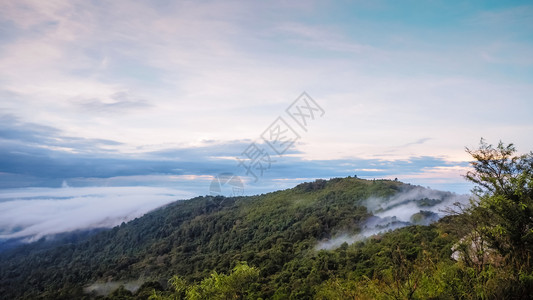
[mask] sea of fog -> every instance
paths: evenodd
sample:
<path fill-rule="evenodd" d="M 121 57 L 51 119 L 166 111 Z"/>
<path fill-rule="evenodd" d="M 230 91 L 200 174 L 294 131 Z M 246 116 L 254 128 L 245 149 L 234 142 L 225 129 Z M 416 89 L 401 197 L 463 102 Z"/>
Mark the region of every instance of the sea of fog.
<path fill-rule="evenodd" d="M 98 228 L 110 228 L 138 217 L 152 210 L 174 201 L 194 197 L 192 193 L 170 188 L 158 187 L 71 187 L 65 186 L 61 188 L 28 188 L 0 190 L 0 242 L 11 239 L 18 239 L 24 242 L 32 242 L 43 237 L 65 232 Z"/>

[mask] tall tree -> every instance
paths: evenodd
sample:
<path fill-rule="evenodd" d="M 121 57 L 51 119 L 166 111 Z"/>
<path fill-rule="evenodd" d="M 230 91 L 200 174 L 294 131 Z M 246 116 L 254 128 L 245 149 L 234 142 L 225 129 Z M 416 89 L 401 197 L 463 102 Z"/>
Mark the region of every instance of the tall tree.
<path fill-rule="evenodd" d="M 472 163 L 473 170 L 468 172 L 465 177 L 477 185 L 474 189 L 477 199 L 474 203 L 473 210 L 484 216 L 481 228 L 484 236 L 492 248 L 498 250 L 508 263 L 512 264 L 517 272 L 531 272 L 533 248 L 533 152 L 521 155 L 515 155 L 516 149 L 513 144 L 506 145 L 500 141 L 496 147 L 481 140 L 478 149 L 472 150 L 467 148 L 467 152 L 475 159 Z"/>

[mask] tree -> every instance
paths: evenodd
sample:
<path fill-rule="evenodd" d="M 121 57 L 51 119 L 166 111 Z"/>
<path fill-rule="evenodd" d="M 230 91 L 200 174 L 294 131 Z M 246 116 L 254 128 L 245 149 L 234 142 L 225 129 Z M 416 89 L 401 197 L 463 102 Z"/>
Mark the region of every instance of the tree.
<path fill-rule="evenodd" d="M 187 299 L 246 299 L 253 298 L 252 292 L 259 287 L 256 283 L 259 277 L 259 270 L 253 267 L 249 267 L 245 262 L 237 264 L 229 275 L 221 274 L 213 272 L 210 277 L 206 278 L 199 283 L 190 288 L 187 292 Z"/>
<path fill-rule="evenodd" d="M 482 138 L 477 150 L 465 149 L 475 159 L 471 164 L 474 169 L 466 174 L 466 179 L 476 184 L 473 191 L 477 198 L 473 203 L 471 213 L 482 216 L 479 226 L 480 232 L 491 248 L 496 249 L 504 259 L 504 263 L 509 265 L 514 272 L 515 279 L 523 278 L 524 274 L 531 276 L 532 269 L 533 239 L 533 152 L 522 155 L 515 155 L 516 149 L 513 144 L 506 145 L 500 141 L 496 147 L 486 143 Z"/>

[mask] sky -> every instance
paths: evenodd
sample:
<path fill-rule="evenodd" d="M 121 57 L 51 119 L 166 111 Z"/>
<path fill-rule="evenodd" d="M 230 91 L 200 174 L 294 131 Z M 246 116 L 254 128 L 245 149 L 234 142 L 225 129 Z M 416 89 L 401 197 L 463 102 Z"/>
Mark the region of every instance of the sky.
<path fill-rule="evenodd" d="M 475 148 L 482 136 L 490 143 L 513 142 L 521 153 L 533 150 L 533 100 L 533 3 L 529 1 L 200 1 L 48 1 L 0 1 L 0 195 L 3 202 L 21 199 L 5 197 L 30 190 L 37 199 L 42 188 L 56 189 L 97 188 L 147 187 L 146 192 L 154 188 L 173 188 L 176 195 L 204 195 L 212 192 L 210 183 L 221 173 L 236 174 L 242 181 L 243 195 L 293 187 L 298 182 L 335 177 L 388 178 L 458 193 L 467 193 L 471 187 L 462 177 L 468 169 L 469 157 L 464 147 Z M 297 136 L 282 153 L 276 153 L 266 137 L 280 123 Z M 251 145 L 261 150 L 262 168 L 251 170 L 235 159 L 250 154 Z M 309 106 L 304 128 L 288 112 L 302 103 L 302 92 Z"/>

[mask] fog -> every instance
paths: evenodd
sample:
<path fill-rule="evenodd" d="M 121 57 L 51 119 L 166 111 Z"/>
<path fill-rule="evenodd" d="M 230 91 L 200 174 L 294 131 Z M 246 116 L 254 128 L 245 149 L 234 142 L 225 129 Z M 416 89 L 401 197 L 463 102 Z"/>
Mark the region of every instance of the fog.
<path fill-rule="evenodd" d="M 371 197 L 361 203 L 374 215 L 361 224 L 359 233 L 353 233 L 341 232 L 336 234 L 330 239 L 324 240 L 318 243 L 316 250 L 327 249 L 336 249 L 344 243 L 352 244 L 357 241 L 360 241 L 372 236 L 392 230 L 414 224 L 427 225 L 439 219 L 445 215 L 445 209 L 457 202 L 465 204 L 469 201 L 470 195 L 460 195 L 449 192 L 445 192 L 417 186 L 406 186 L 400 191 L 392 196 L 387 198 Z"/>
<path fill-rule="evenodd" d="M 155 187 L 89 187 L 73 188 L 64 183 L 63 188 L 31 188 L 0 190 L 0 241 L 17 238 L 25 242 L 32 242 L 46 236 L 77 230 L 112 227 L 141 216 L 147 212 L 176 200 L 190 198 L 192 194 L 174 189 Z"/>
<path fill-rule="evenodd" d="M 90 294 L 94 294 L 98 296 L 106 296 L 110 294 L 110 293 L 114 291 L 122 285 L 125 289 L 135 293 L 145 281 L 139 280 L 135 280 L 133 281 L 113 281 L 102 283 L 94 283 L 84 288 L 84 292 Z"/>

